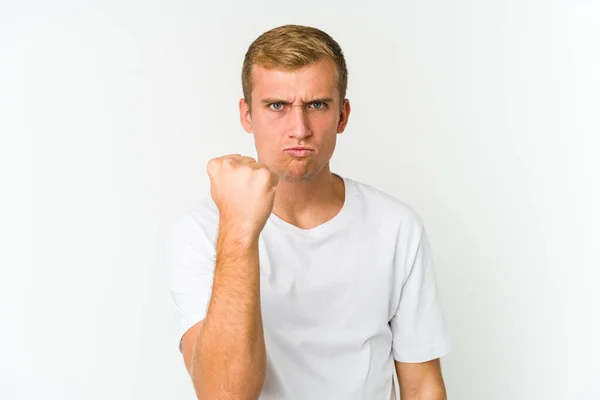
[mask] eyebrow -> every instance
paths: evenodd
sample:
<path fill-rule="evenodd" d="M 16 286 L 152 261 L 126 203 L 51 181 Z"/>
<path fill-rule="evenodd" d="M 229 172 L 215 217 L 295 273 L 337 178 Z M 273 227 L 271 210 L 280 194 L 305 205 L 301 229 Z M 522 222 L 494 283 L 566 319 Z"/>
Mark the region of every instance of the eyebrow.
<path fill-rule="evenodd" d="M 283 100 L 275 98 L 268 98 L 261 100 L 261 103 L 266 104 L 280 103 L 285 104 L 290 104 L 290 102 Z M 309 101 L 302 103 L 305 105 L 317 102 L 329 103 L 333 102 L 333 98 L 325 97 L 323 98 L 316 98 Z"/>

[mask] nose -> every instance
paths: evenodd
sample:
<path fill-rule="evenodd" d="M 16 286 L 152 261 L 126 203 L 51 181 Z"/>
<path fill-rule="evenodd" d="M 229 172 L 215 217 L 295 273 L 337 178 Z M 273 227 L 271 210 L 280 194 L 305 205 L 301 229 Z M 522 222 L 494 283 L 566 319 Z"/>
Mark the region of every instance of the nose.
<path fill-rule="evenodd" d="M 291 120 L 290 122 L 289 137 L 295 139 L 300 140 L 304 139 L 308 137 L 312 134 L 309 127 L 305 107 L 301 106 L 293 106 L 290 115 Z"/>

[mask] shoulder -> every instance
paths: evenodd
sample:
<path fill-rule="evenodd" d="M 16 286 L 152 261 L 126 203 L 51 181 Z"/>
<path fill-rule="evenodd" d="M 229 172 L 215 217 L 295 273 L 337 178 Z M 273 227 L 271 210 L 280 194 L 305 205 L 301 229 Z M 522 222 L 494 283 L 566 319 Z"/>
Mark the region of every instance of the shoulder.
<path fill-rule="evenodd" d="M 181 215 L 174 220 L 171 226 L 170 238 L 171 242 L 177 242 L 179 243 L 192 241 L 199 244 L 199 239 L 203 242 L 213 243 L 216 239 L 218 228 L 218 210 L 210 195 L 204 195 L 198 200 Z"/>
<path fill-rule="evenodd" d="M 397 225 L 411 226 L 419 230 L 423 229 L 423 219 L 412 206 L 400 198 L 372 185 L 349 178 L 343 178 L 353 186 L 354 195 L 362 207 L 362 212 L 368 215 L 369 218 L 374 221 L 391 223 Z"/>
<path fill-rule="evenodd" d="M 190 207 L 182 217 L 182 220 L 187 220 L 205 228 L 215 227 L 218 223 L 218 209 L 211 196 L 209 195 L 204 195 Z"/>

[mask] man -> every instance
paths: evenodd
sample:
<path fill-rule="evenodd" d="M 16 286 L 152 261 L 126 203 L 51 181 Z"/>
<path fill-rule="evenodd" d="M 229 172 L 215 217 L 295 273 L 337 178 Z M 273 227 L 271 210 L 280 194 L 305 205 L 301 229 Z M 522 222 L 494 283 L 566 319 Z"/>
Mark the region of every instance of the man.
<path fill-rule="evenodd" d="M 181 323 L 180 349 L 199 399 L 291 399 L 312 400 L 389 399 L 395 397 L 393 374 L 397 373 L 402 399 L 438 400 L 446 398 L 439 359 L 449 351 L 450 344 L 439 301 L 430 249 L 421 219 L 408 205 L 374 188 L 331 172 L 329 162 L 335 147 L 337 134 L 344 132 L 351 111 L 346 98 L 347 70 L 341 47 L 328 34 L 311 27 L 288 25 L 269 30 L 254 41 L 248 49 L 242 71 L 244 98 L 239 101 L 241 125 L 254 136 L 258 160 L 235 154 L 212 159 L 206 167 L 211 181 L 211 193 L 177 224 L 167 255 L 173 298 Z"/>

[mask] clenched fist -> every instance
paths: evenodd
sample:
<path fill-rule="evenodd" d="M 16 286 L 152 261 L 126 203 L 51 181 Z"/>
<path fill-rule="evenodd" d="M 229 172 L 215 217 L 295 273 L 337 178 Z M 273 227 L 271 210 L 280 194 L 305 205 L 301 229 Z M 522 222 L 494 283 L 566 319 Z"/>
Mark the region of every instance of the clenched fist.
<path fill-rule="evenodd" d="M 219 210 L 220 226 L 228 230 L 233 230 L 242 235 L 257 238 L 264 227 L 268 218 L 272 212 L 276 188 L 278 181 L 278 176 L 262 164 L 258 163 L 254 158 L 233 154 L 210 160 L 207 165 L 207 170 L 211 183 L 211 195 Z"/>

